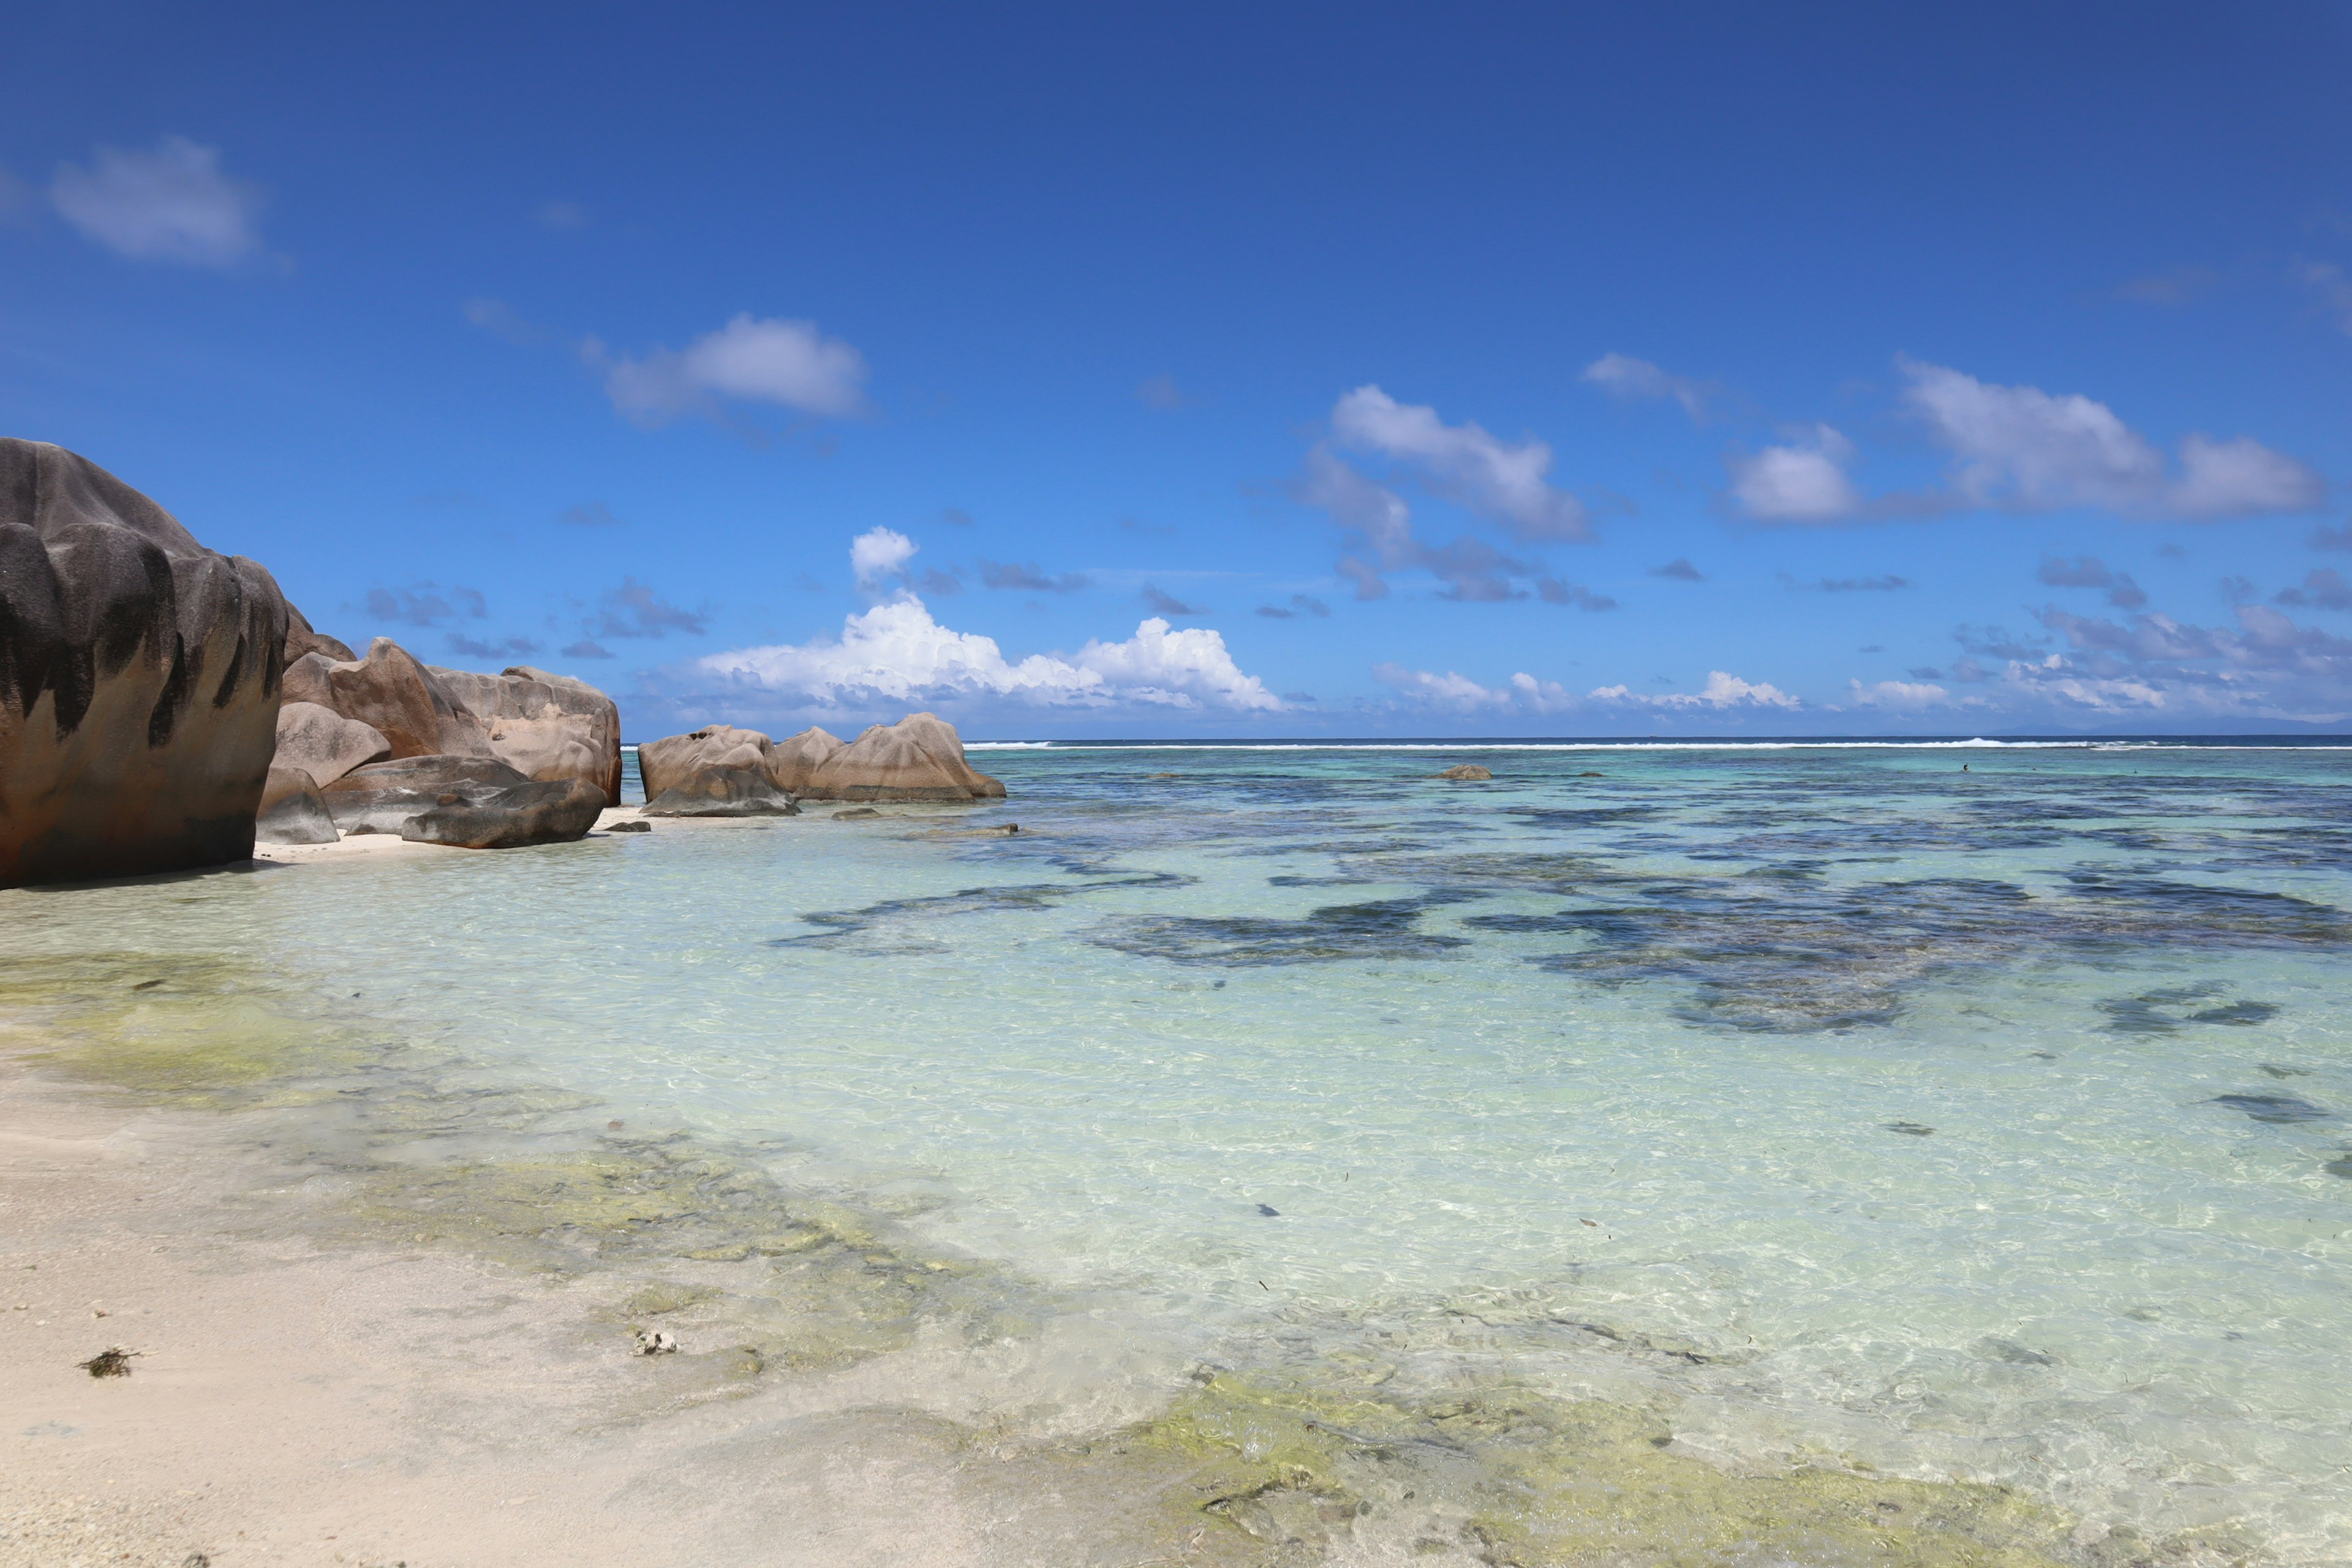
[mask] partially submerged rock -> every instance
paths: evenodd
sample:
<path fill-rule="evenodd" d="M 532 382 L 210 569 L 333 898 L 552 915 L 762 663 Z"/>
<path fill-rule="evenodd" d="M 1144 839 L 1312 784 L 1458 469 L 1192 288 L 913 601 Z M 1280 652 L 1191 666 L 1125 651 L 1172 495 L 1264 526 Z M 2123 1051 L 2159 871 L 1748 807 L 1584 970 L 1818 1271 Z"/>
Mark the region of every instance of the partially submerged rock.
<path fill-rule="evenodd" d="M 207 551 L 161 506 L 85 458 L 48 443 L 0 438 L 0 886 L 161 872 L 247 858 L 272 753 L 289 610 L 271 575 L 256 563 Z"/>
<path fill-rule="evenodd" d="M 1444 770 L 1433 776 L 1439 779 L 1464 782 L 1490 781 L 1493 777 L 1491 771 L 1482 765 L 1472 763 L 1464 763 Z"/>
<path fill-rule="evenodd" d="M 483 725 L 492 752 L 530 778 L 542 783 L 573 778 L 597 786 L 612 802 L 620 799 L 622 765 L 619 715 L 614 700 L 583 681 L 530 667 L 511 667 L 495 676 L 430 666 L 430 673 Z"/>
<path fill-rule="evenodd" d="M 365 765 L 340 778 L 321 792 L 327 808 L 340 830 L 399 833 L 407 818 L 441 806 L 472 804 L 499 790 L 530 782 L 518 770 L 494 758 L 425 754 Z"/>
<path fill-rule="evenodd" d="M 279 710 L 277 725 L 277 747 L 271 769 L 296 768 L 308 773 L 317 787 L 328 785 L 361 765 L 392 759 L 392 743 L 383 732 L 362 721 L 345 718 L 331 709 L 311 701 L 287 701 Z"/>
<path fill-rule="evenodd" d="M 777 788 L 766 773 L 756 768 L 714 766 L 699 769 L 671 784 L 640 808 L 644 816 L 719 817 L 798 815 L 799 809 L 790 795 Z"/>
<path fill-rule="evenodd" d="M 591 829 L 609 802 L 600 789 L 575 778 L 555 781 L 528 781 L 460 795 L 460 800 L 434 807 L 408 818 L 398 830 L 404 840 L 477 849 L 508 848 L 578 840 Z"/>
<path fill-rule="evenodd" d="M 257 842 L 285 845 L 313 845 L 337 842 L 340 835 L 311 774 L 299 768 L 271 765 L 255 826 Z"/>
<path fill-rule="evenodd" d="M 871 726 L 855 742 L 834 752 L 812 769 L 802 794 L 809 797 L 844 800 L 968 802 L 977 798 L 1001 798 L 1006 794 L 1001 782 L 972 770 L 966 763 L 961 740 L 953 727 L 929 712 L 909 715 L 893 726 Z"/>
<path fill-rule="evenodd" d="M 648 799 L 657 797 L 703 770 L 715 768 L 755 771 L 773 779 L 769 764 L 773 747 L 766 733 L 719 724 L 639 745 L 638 757 L 641 779 Z"/>

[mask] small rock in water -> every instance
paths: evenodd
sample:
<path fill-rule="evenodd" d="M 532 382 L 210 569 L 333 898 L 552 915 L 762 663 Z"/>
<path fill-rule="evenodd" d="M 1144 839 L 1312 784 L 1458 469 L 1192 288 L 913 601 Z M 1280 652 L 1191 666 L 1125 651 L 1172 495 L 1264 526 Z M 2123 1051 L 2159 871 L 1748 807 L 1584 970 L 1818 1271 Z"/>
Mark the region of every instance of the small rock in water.
<path fill-rule="evenodd" d="M 1432 776 L 1441 779 L 1461 782 L 1490 781 L 1494 777 L 1490 770 L 1478 764 L 1465 763 L 1443 771 Z"/>
<path fill-rule="evenodd" d="M 669 1332 L 659 1331 L 640 1331 L 635 1336 L 634 1354 L 646 1356 L 675 1353 L 680 1349 L 677 1341 Z"/>
<path fill-rule="evenodd" d="M 145 991 L 162 986 L 165 982 L 160 978 L 139 983 L 131 988 L 134 991 Z"/>
<path fill-rule="evenodd" d="M 869 806 L 838 811 L 832 814 L 832 820 L 844 820 L 878 817 L 881 814 Z"/>
<path fill-rule="evenodd" d="M 1279 1211 L 1265 1204 L 1260 1203 L 1257 1206 L 1257 1211 L 1261 1216 L 1278 1217 Z"/>
<path fill-rule="evenodd" d="M 1930 1135 L 1936 1131 L 1933 1127 L 1906 1121 L 1886 1124 L 1887 1130 L 1909 1135 L 1919 1136 Z"/>
<path fill-rule="evenodd" d="M 621 1131 L 624 1127 L 624 1121 L 616 1119 L 608 1121 L 607 1127 L 608 1131 Z"/>
<path fill-rule="evenodd" d="M 614 833 L 642 834 L 653 831 L 651 824 L 639 820 L 631 820 L 613 824 L 606 831 Z"/>

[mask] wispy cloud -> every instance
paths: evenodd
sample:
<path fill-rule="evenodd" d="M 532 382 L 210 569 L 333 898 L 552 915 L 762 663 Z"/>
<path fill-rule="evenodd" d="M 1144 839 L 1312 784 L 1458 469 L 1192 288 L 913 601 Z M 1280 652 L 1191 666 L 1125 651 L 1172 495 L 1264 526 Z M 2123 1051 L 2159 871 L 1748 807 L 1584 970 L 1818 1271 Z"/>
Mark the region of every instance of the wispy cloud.
<path fill-rule="evenodd" d="M 541 227 L 556 231 L 576 230 L 585 226 L 589 220 L 589 211 L 582 203 L 565 200 L 550 200 L 540 204 L 531 211 L 532 221 Z"/>
<path fill-rule="evenodd" d="M 583 361 L 602 373 L 614 408 L 636 423 L 654 426 L 688 414 L 719 417 L 726 400 L 770 404 L 820 416 L 846 417 L 865 411 L 864 384 L 868 373 L 863 355 L 848 343 L 824 337 L 811 321 L 757 318 L 746 312 L 677 351 L 658 347 L 639 357 L 615 356 L 593 337 L 581 346 Z"/>
<path fill-rule="evenodd" d="M 2305 261 L 2298 264 L 2294 272 L 2297 279 L 2309 289 L 2321 307 L 2331 318 L 2337 328 L 2347 334 L 2352 334 L 2352 277 L 2347 277 L 2343 268 L 2332 263 Z"/>
<path fill-rule="evenodd" d="M 597 614 L 583 627 L 593 637 L 659 639 L 673 631 L 701 636 L 708 630 L 709 612 L 687 610 L 660 598 L 650 586 L 628 575 L 620 586 L 604 594 Z"/>
<path fill-rule="evenodd" d="M 1560 605 L 1571 605 L 1580 610 L 1591 612 L 1607 611 L 1618 608 L 1618 600 L 1583 586 L 1550 575 L 1538 578 L 1537 588 L 1538 596 L 1545 603 Z"/>
<path fill-rule="evenodd" d="M 608 659 L 616 657 L 610 650 L 590 639 L 583 638 L 569 645 L 560 650 L 562 656 L 567 658 Z"/>
<path fill-rule="evenodd" d="M 541 651 L 544 645 L 527 637 L 510 637 L 493 642 L 453 632 L 445 638 L 448 651 L 466 657 L 484 659 L 528 656 Z"/>
<path fill-rule="evenodd" d="M 1786 574 L 1780 574 L 1779 579 L 1784 586 L 1794 591 L 1837 593 L 1854 592 L 1895 592 L 1909 588 L 1912 584 L 1906 578 L 1892 574 L 1871 576 L 1832 578 L 1825 576 L 1810 581 L 1801 581 Z"/>
<path fill-rule="evenodd" d="M 426 627 L 462 618 L 479 619 L 488 617 L 487 599 L 479 590 L 456 585 L 444 590 L 430 581 L 395 589 L 373 588 L 365 595 L 365 612 L 376 621 Z"/>
<path fill-rule="evenodd" d="M 1086 574 L 1074 573 L 1054 577 L 1045 574 L 1034 563 L 1001 563 L 982 558 L 978 563 L 982 584 L 990 589 L 1026 591 L 1063 594 L 1076 592 L 1090 586 L 1091 580 Z"/>
<path fill-rule="evenodd" d="M 2352 587 L 2334 568 L 2321 568 L 2309 571 L 2301 586 L 2284 589 L 2275 597 L 2278 604 L 2337 610 L 2352 609 Z"/>
<path fill-rule="evenodd" d="M 1328 617 L 1331 613 L 1328 605 L 1319 599 L 1304 594 L 1294 594 L 1286 605 L 1261 605 L 1254 612 L 1260 616 L 1276 619 L 1288 619 L 1302 616 L 1319 618 Z"/>
<path fill-rule="evenodd" d="M 2086 555 L 2070 559 L 2044 554 L 2036 575 L 2044 585 L 2106 589 L 2110 604 L 2124 609 L 2138 609 L 2147 604 L 2147 596 L 2128 574 L 2115 573 L 2097 558 Z"/>
<path fill-rule="evenodd" d="M 1209 606 L 1191 604 L 1168 594 L 1150 583 L 1141 587 L 1140 595 L 1147 606 L 1158 615 L 1173 617 L 1200 616 L 1210 613 Z"/>
<path fill-rule="evenodd" d="M 1345 449 L 1384 458 L 1411 470 L 1432 491 L 1501 525 L 1523 542 L 1580 541 L 1590 537 L 1589 515 L 1580 501 L 1547 482 L 1553 454 L 1548 444 L 1531 438 L 1517 444 L 1501 441 L 1473 422 L 1447 426 L 1431 406 L 1399 404 L 1377 385 L 1368 384 L 1342 395 L 1331 413 L 1331 427 L 1336 441 Z"/>
<path fill-rule="evenodd" d="M 2220 279 L 2210 268 L 2192 266 L 2179 266 L 2125 280 L 2114 288 L 2113 296 L 2121 300 L 2164 307 L 2184 306 L 2213 288 Z"/>
<path fill-rule="evenodd" d="M 1612 395 L 1624 401 L 1670 399 L 1678 403 L 1694 422 L 1705 422 L 1708 401 L 1718 390 L 1711 384 L 1671 374 L 1650 362 L 1612 352 L 1584 368 L 1580 379 L 1602 388 Z"/>
<path fill-rule="evenodd" d="M 1648 574 L 1666 579 L 1691 582 L 1706 581 L 1705 574 L 1685 557 L 1678 557 L 1664 564 L 1648 569 Z"/>
<path fill-rule="evenodd" d="M 1674 710 L 1755 709 L 1796 710 L 1804 706 L 1801 700 L 1767 682 L 1751 682 L 1721 670 L 1712 671 L 1699 691 L 1693 693 L 1639 694 L 1622 684 L 1597 689 L 1591 693 L 1592 700 L 1615 706 Z"/>
<path fill-rule="evenodd" d="M 165 135 L 150 150 L 97 147 L 89 164 L 61 163 L 50 189 L 51 201 L 60 215 L 85 236 L 127 258 L 226 269 L 257 253 L 261 244 L 256 225 L 264 200 L 258 187 L 222 172 L 219 150 L 177 135 Z"/>

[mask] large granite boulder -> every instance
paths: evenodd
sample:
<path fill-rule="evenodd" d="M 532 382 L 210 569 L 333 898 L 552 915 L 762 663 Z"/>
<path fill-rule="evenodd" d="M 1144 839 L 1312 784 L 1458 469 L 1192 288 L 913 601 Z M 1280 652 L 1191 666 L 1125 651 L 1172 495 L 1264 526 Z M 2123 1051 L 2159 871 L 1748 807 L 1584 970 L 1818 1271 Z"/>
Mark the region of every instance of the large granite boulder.
<path fill-rule="evenodd" d="M 381 731 L 359 721 L 345 719 L 331 710 L 310 701 L 287 701 L 280 707 L 277 722 L 277 748 L 272 768 L 297 768 L 308 773 L 318 787 L 331 784 L 359 766 L 392 758 L 391 742 Z"/>
<path fill-rule="evenodd" d="M 931 713 L 910 714 L 893 726 L 870 726 L 857 740 L 830 753 L 812 770 L 801 795 L 815 798 L 867 801 L 917 801 L 967 802 L 979 798 L 1002 798 L 1006 792 L 1001 782 L 970 769 L 955 729 Z"/>
<path fill-rule="evenodd" d="M 338 779 L 320 792 L 328 810 L 341 832 L 399 833 L 406 819 L 440 806 L 470 804 L 488 798 L 499 790 L 530 782 L 516 769 L 495 758 L 436 754 L 409 757 L 362 766 Z"/>
<path fill-rule="evenodd" d="M 289 610 L 274 579 L 257 563 L 208 551 L 157 503 L 79 456 L 50 444 L 0 438 L 0 886 L 168 871 L 247 859 L 253 849 L 256 815 L 270 767 Z"/>
<path fill-rule="evenodd" d="M 845 742 L 821 728 L 813 727 L 772 746 L 769 757 L 769 771 L 779 786 L 796 795 L 807 793 L 809 783 L 818 767 L 844 747 Z"/>
<path fill-rule="evenodd" d="M 316 631 L 298 607 L 289 604 L 288 633 L 283 645 L 281 666 L 289 665 L 307 654 L 316 652 L 334 661 L 353 662 L 356 657 L 349 647 L 339 639 Z"/>
<path fill-rule="evenodd" d="M 271 765 L 255 824 L 257 842 L 286 845 L 312 845 L 336 842 L 340 836 L 312 775 L 299 767 Z"/>
<path fill-rule="evenodd" d="M 391 639 L 378 637 L 363 660 L 337 661 L 318 651 L 305 654 L 285 668 L 285 700 L 315 703 L 376 729 L 390 742 L 394 759 L 429 755 L 457 755 L 492 758 L 497 755 L 481 723 L 434 672 Z"/>
<path fill-rule="evenodd" d="M 641 814 L 647 816 L 716 817 L 799 815 L 799 809 L 789 794 L 778 788 L 766 772 L 759 768 L 711 767 L 700 769 L 674 783 L 642 806 Z"/>
<path fill-rule="evenodd" d="M 596 785 L 611 802 L 620 799 L 622 765 L 619 717 L 614 700 L 585 682 L 529 667 L 511 667 L 496 676 L 431 666 L 429 673 L 483 725 L 493 753 L 535 781 L 575 779 Z"/>
<path fill-rule="evenodd" d="M 586 835 L 609 803 L 600 788 L 576 778 L 551 781 L 530 781 L 502 786 L 423 812 L 407 819 L 398 831 L 404 840 L 478 849 L 508 848 L 578 840 Z"/>
<path fill-rule="evenodd" d="M 648 800 L 657 797 L 694 775 L 707 769 L 747 769 L 767 773 L 773 747 L 768 736 L 762 732 L 720 724 L 642 744 L 637 748 L 640 777 Z"/>

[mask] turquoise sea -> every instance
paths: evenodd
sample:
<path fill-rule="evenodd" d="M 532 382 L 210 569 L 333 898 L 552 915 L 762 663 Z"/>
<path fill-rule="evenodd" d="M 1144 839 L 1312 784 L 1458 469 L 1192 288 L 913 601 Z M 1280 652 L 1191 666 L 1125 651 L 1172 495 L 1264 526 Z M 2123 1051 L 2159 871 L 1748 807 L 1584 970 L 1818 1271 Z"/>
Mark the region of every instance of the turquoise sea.
<path fill-rule="evenodd" d="M 1508 1366 L 1551 1387 L 1669 1405 L 1677 1449 L 1733 1468 L 1823 1454 L 1908 1478 L 2000 1481 L 2102 1529 L 2228 1532 L 2261 1559 L 2322 1563 L 2352 1555 L 2352 751 L 2230 744 L 975 746 L 1011 798 L 979 808 L 901 808 L 873 819 L 682 824 L 544 850 L 349 860 L 133 886 L 0 893 L 0 952 L 55 963 L 79 952 L 220 955 L 373 1038 L 434 1044 L 456 1085 L 549 1084 L 594 1100 L 594 1114 L 751 1151 L 788 1185 L 882 1206 L 929 1246 L 997 1263 L 1150 1357 L 1222 1365 L 1381 1353 L 1416 1376 Z M 1492 768 L 1488 784 L 1433 779 L 1461 761 Z"/>

